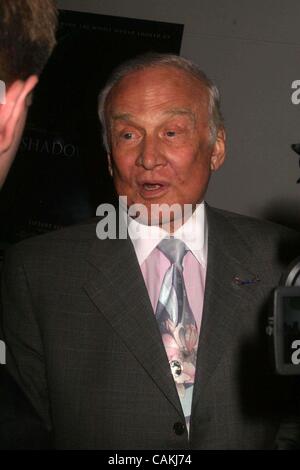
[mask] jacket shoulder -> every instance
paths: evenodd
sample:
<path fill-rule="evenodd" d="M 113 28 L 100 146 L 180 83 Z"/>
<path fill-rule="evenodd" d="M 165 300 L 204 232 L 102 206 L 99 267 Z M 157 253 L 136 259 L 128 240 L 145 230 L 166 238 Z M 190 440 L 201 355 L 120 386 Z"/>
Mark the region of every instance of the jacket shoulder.
<path fill-rule="evenodd" d="M 96 239 L 96 228 L 98 219 L 91 219 L 86 222 L 78 224 L 26 239 L 11 246 L 6 250 L 5 257 L 16 257 L 20 256 L 25 259 L 41 258 L 54 256 L 64 258 L 75 256 L 77 252 L 83 253 L 88 251 L 91 245 Z"/>
<path fill-rule="evenodd" d="M 217 227 L 228 227 L 227 236 L 235 234 L 235 240 L 242 240 L 248 247 L 254 256 L 268 263 L 276 258 L 282 266 L 286 266 L 300 255 L 300 233 L 287 227 L 267 220 L 263 220 L 219 209 L 208 207 L 208 220 L 218 220 Z"/>
<path fill-rule="evenodd" d="M 255 234 L 261 234 L 273 236 L 286 236 L 295 237 L 300 239 L 300 233 L 283 225 L 278 224 L 267 220 L 264 220 L 224 210 L 215 208 L 208 208 L 212 213 L 220 218 L 222 218 L 231 224 L 239 231 L 244 231 Z"/>

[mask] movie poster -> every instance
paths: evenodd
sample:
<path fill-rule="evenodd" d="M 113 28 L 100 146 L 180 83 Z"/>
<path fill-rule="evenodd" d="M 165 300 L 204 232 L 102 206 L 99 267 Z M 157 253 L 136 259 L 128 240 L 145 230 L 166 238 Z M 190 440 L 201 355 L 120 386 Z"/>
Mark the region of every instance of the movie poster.
<path fill-rule="evenodd" d="M 163 52 L 179 53 L 184 25 L 131 19 L 69 11 L 61 11 L 57 46 L 42 76 L 35 92 L 26 127 L 18 155 L 0 196 L 0 241 L 2 249 L 7 245 L 28 237 L 82 221 L 95 215 L 97 206 L 103 202 L 113 202 L 114 198 L 112 184 L 107 170 L 106 155 L 102 146 L 101 131 L 97 113 L 97 97 L 110 72 L 117 64 L 126 59 L 149 50 Z"/>

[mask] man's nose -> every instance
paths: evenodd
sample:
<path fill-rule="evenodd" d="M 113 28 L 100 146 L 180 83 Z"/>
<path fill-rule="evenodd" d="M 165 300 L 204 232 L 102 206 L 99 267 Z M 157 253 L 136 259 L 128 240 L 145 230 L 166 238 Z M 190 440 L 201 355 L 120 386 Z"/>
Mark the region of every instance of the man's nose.
<path fill-rule="evenodd" d="M 150 170 L 159 165 L 163 165 L 165 160 L 163 155 L 162 150 L 157 138 L 148 136 L 144 139 L 143 143 L 138 160 L 138 164 L 143 166 L 145 169 Z"/>

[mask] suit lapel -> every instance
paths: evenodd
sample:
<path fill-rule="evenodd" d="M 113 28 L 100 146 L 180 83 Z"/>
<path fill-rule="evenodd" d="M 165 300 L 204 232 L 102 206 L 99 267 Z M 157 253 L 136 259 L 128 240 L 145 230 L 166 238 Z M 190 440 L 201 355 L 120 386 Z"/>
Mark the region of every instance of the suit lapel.
<path fill-rule="evenodd" d="M 135 253 L 134 249 L 130 240 L 109 240 L 97 241 L 93 245 L 89 258 L 89 263 L 94 267 L 93 274 L 89 282 L 85 285 L 85 289 L 90 298 L 121 338 L 131 352 L 168 399 L 181 414 L 182 412 L 176 389 L 160 334 L 148 294 Z"/>
<path fill-rule="evenodd" d="M 239 319 L 240 308 L 244 309 L 253 302 L 253 297 L 258 295 L 260 288 L 259 282 L 252 285 L 239 285 L 235 280 L 236 275 L 243 280 L 255 278 L 259 274 L 251 271 L 251 261 L 252 255 L 251 248 L 240 238 L 239 234 L 229 221 L 219 212 L 207 207 L 208 235 L 208 259 L 205 291 L 202 322 L 199 341 L 193 403 L 193 410 L 197 404 L 202 391 L 206 385 L 226 350 L 227 345 L 233 340 Z"/>
<path fill-rule="evenodd" d="M 181 406 L 164 347 L 148 294 L 132 244 L 129 240 L 96 240 L 93 245 L 89 257 L 89 262 L 93 268 L 91 276 L 84 289 L 101 314 L 103 314 L 137 360 L 177 410 L 182 414 Z M 229 221 L 219 212 L 207 207 L 208 231 L 208 263 L 201 330 L 199 342 L 192 410 L 196 407 L 202 390 L 206 385 L 226 350 L 226 346 L 234 338 L 235 326 L 239 320 L 239 305 L 243 305 L 244 310 L 260 290 L 259 283 L 252 286 L 239 286 L 234 280 L 235 276 L 245 279 L 253 279 L 258 273 L 251 271 L 251 248 L 240 238 L 238 233 Z"/>

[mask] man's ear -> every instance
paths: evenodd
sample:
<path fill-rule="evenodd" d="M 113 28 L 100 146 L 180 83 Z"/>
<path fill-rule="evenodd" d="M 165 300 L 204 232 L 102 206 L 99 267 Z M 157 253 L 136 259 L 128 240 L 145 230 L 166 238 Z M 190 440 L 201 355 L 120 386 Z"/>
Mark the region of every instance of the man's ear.
<path fill-rule="evenodd" d="M 223 129 L 219 129 L 217 135 L 216 141 L 213 147 L 213 149 L 211 157 L 210 167 L 212 171 L 215 171 L 219 169 L 224 162 L 226 155 L 226 146 L 225 148 L 226 137 L 225 130 Z"/>
<path fill-rule="evenodd" d="M 38 76 L 33 75 L 24 81 L 17 80 L 11 84 L 6 93 L 5 104 L 0 104 L 0 155 L 8 150 L 13 144 L 17 126 L 24 113 L 26 113 L 29 104 L 30 93 L 32 92 L 38 81 Z"/>
<path fill-rule="evenodd" d="M 108 168 L 110 176 L 113 177 L 113 168 L 111 154 L 109 153 L 107 153 L 108 164 Z"/>

